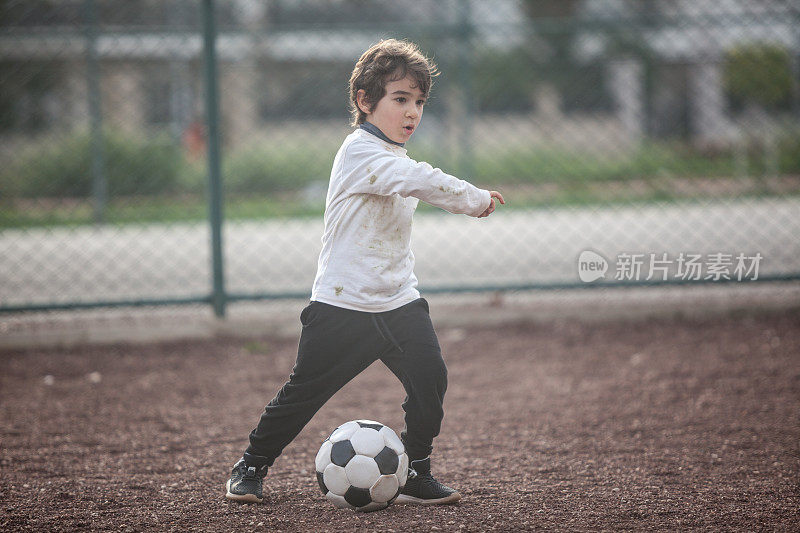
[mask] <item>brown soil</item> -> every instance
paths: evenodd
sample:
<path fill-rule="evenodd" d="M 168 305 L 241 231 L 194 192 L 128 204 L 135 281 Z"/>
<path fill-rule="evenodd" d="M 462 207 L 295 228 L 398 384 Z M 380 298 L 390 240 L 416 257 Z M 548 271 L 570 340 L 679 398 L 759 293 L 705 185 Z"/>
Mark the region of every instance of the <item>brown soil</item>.
<path fill-rule="evenodd" d="M 0 531 L 84 530 L 325 531 L 429 531 L 651 529 L 798 530 L 800 512 L 800 312 L 692 321 L 670 320 L 622 324 L 553 323 L 548 325 L 439 332 L 450 373 L 444 424 L 433 455 L 434 474 L 463 493 L 460 504 L 431 508 L 399 506 L 368 515 L 336 510 L 319 494 L 312 465 L 318 446 L 335 426 L 354 418 L 371 418 L 401 430 L 403 388 L 378 362 L 335 396 L 287 449 L 266 478 L 264 505 L 241 505 L 224 500 L 224 482 L 262 408 L 286 378 L 295 358 L 296 340 L 261 339 L 3 352 L 0 356 Z"/>

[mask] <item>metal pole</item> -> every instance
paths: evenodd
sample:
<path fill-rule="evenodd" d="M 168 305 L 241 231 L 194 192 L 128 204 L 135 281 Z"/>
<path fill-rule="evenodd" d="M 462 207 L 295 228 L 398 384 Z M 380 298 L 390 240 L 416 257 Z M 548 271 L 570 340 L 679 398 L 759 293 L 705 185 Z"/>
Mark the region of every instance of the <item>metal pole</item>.
<path fill-rule="evenodd" d="M 792 112 L 796 118 L 800 118 L 800 50 L 790 48 L 789 52 L 791 55 L 791 88 L 792 92 L 791 105 Z M 795 21 L 795 42 L 800 42 L 800 6 L 795 5 L 793 8 L 793 17 Z"/>
<path fill-rule="evenodd" d="M 460 16 L 458 33 L 460 42 L 458 46 L 458 59 L 461 88 L 462 104 L 462 118 L 461 123 L 462 141 L 460 145 L 458 166 L 460 177 L 469 180 L 474 180 L 473 172 L 472 125 L 475 116 L 472 82 L 473 73 L 472 50 L 472 17 L 470 0 L 461 0 L 459 12 Z"/>
<path fill-rule="evenodd" d="M 97 18 L 94 0 L 85 0 L 84 5 L 86 24 L 88 105 L 90 118 L 90 152 L 92 183 L 93 216 L 96 223 L 102 223 L 105 218 L 105 212 L 107 204 L 107 180 L 105 174 L 104 147 L 102 120 L 101 97 L 99 78 L 99 64 L 97 50 Z"/>
<path fill-rule="evenodd" d="M 214 5 L 214 0 L 203 0 L 204 63 L 205 67 L 206 111 L 208 138 L 207 146 L 208 154 L 208 174 L 209 218 L 211 233 L 212 279 L 213 287 L 211 297 L 215 315 L 220 318 L 224 317 L 226 301 L 224 282 L 222 245 L 222 223 L 223 217 L 221 172 L 220 167 L 219 120 L 216 58 L 215 43 L 216 35 Z"/>

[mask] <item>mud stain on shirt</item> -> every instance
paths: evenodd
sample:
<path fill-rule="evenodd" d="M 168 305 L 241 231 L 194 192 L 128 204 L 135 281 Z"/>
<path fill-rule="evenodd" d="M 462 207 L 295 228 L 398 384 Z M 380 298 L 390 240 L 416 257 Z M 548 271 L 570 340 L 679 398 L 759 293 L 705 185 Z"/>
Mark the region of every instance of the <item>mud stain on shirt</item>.
<path fill-rule="evenodd" d="M 442 192 L 451 194 L 455 196 L 459 196 L 463 195 L 465 191 L 462 189 L 463 190 L 458 190 L 440 185 L 438 188 Z"/>

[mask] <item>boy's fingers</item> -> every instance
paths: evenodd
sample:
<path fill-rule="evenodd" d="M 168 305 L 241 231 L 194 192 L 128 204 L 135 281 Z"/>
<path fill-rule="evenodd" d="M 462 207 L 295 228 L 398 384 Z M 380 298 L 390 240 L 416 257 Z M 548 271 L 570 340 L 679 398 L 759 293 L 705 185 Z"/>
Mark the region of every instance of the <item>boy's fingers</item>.
<path fill-rule="evenodd" d="M 505 204 L 504 198 L 503 198 L 502 194 L 496 191 L 491 191 L 491 195 L 499 200 L 501 204 Z"/>
<path fill-rule="evenodd" d="M 502 197 L 495 191 L 490 191 L 490 203 L 484 212 L 480 214 L 477 218 L 482 218 L 488 216 L 495 211 L 496 207 L 495 198 L 496 196 L 504 204 Z"/>

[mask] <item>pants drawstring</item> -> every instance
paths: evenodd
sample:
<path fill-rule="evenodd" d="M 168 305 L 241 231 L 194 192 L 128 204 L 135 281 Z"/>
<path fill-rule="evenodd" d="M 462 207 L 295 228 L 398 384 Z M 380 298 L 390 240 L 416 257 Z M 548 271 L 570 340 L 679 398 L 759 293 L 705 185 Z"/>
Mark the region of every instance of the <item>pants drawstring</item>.
<path fill-rule="evenodd" d="M 383 340 L 387 340 L 402 353 L 405 353 L 390 331 L 383 318 L 379 315 L 371 314 L 372 321 L 380 335 Z M 382 324 L 383 328 L 380 328 Z"/>
<path fill-rule="evenodd" d="M 373 324 L 383 340 L 388 340 L 381 329 L 376 319 L 376 315 L 372 314 L 370 314 Z"/>

